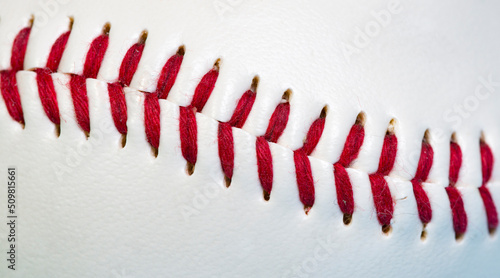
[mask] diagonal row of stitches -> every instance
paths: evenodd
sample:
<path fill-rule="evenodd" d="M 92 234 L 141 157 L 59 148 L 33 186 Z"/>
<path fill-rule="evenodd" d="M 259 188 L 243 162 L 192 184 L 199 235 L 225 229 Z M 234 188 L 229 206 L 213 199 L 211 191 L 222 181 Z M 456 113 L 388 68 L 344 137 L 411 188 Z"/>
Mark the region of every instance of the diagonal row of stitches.
<path fill-rule="evenodd" d="M 186 161 L 188 175 L 193 175 L 198 155 L 197 135 L 198 131 L 196 114 L 202 111 L 216 85 L 219 74 L 220 60 L 217 60 L 212 68 L 202 78 L 195 90 L 191 103 L 186 106 L 179 106 L 179 128 L 182 154 Z M 69 85 L 76 118 L 81 129 L 88 137 L 91 131 L 86 82 L 88 78 L 96 79 L 109 44 L 110 25 L 106 23 L 101 34 L 92 41 L 86 56 L 82 74 L 71 74 Z M 377 217 L 383 231 L 387 234 L 391 229 L 391 222 L 394 212 L 394 201 L 386 178 L 393 169 L 398 147 L 398 141 L 391 121 L 384 140 L 377 171 L 368 175 Z M 270 200 L 273 186 L 273 159 L 270 144 L 277 143 L 287 125 L 291 107 L 290 103 L 291 91 L 287 90 L 271 116 L 265 134 L 256 137 L 255 145 L 258 175 L 263 191 L 263 196 L 266 201 Z M 365 133 L 364 129 L 365 115 L 360 113 L 350 131 L 339 159 L 333 166 L 338 205 L 344 216 L 344 222 L 347 226 L 352 220 L 355 209 L 354 195 L 350 178 L 346 170 L 357 157 L 364 141 Z M 155 92 L 145 92 L 144 111 L 144 120 L 146 137 L 156 157 L 160 146 L 160 110 L 159 99 L 166 99 L 177 78 L 184 57 L 185 49 L 182 45 L 175 54 L 167 60 L 161 71 Z M 124 88 L 129 86 L 136 71 L 144 49 L 148 34 L 143 31 L 137 43 L 131 46 L 123 58 L 117 81 L 107 83 L 112 117 L 117 130 L 122 136 L 122 146 L 126 145 L 127 125 L 127 105 L 125 99 Z M 234 149 L 233 128 L 241 129 L 247 120 L 257 96 L 258 77 L 255 77 L 249 90 L 243 93 L 229 121 L 219 123 L 217 138 L 219 157 L 227 188 L 231 185 L 234 167 Z M 314 181 L 309 157 L 315 149 L 323 134 L 328 110 L 326 105 L 317 118 L 310 126 L 302 147 L 293 151 L 296 177 L 300 200 L 307 215 L 315 203 Z M 60 118 L 56 92 L 51 74 L 58 72 L 59 65 L 71 35 L 72 21 L 69 30 L 60 35 L 53 44 L 45 67 L 33 69 L 36 74 L 38 90 L 42 105 L 47 117 L 56 126 L 57 134 L 60 134 Z M 17 84 L 16 73 L 23 70 L 24 59 L 31 31 L 31 25 L 19 31 L 13 43 L 10 69 L 0 71 L 0 89 L 8 112 L 13 119 L 24 126 L 25 122 Z M 426 132 L 422 142 L 421 155 L 415 175 L 411 181 L 420 219 L 423 225 L 422 237 L 425 238 L 425 227 L 432 219 L 432 210 L 430 201 L 424 187 L 433 163 L 434 153 Z M 467 218 L 461 193 L 456 186 L 462 162 L 462 153 L 459 145 L 451 138 L 450 150 L 449 186 L 445 188 L 449 198 L 456 238 L 460 239 L 464 235 L 467 228 Z M 478 191 L 483 201 L 490 233 L 494 233 L 498 225 L 498 216 L 495 204 L 487 185 L 491 178 L 494 159 L 491 149 L 482 139 L 480 145 L 483 181 Z"/>

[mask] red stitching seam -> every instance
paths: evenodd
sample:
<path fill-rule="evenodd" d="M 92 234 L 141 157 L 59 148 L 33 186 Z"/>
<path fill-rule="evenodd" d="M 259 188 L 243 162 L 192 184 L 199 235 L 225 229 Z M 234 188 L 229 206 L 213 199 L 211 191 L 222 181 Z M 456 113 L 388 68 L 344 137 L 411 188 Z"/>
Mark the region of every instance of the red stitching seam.
<path fill-rule="evenodd" d="M 201 80 L 196 89 L 190 105 L 186 107 L 180 106 L 179 126 L 182 153 L 192 174 L 197 160 L 197 126 L 196 113 L 202 111 L 214 88 L 219 74 L 218 60 L 214 66 Z M 86 88 L 86 78 L 96 78 L 103 60 L 109 43 L 109 25 L 91 44 L 85 60 L 83 74 L 71 74 L 70 86 L 77 122 L 88 136 L 90 130 L 88 103 Z M 390 226 L 394 211 L 394 201 L 385 177 L 391 173 L 396 157 L 398 140 L 393 132 L 388 131 L 385 137 L 377 171 L 369 175 L 378 221 L 386 232 L 390 230 Z M 273 184 L 273 161 L 269 143 L 276 143 L 282 134 L 287 124 L 290 111 L 289 93 L 287 90 L 271 117 L 265 134 L 256 138 L 256 153 L 259 179 L 261 183 L 265 199 L 269 200 Z M 365 136 L 361 114 L 348 135 L 339 161 L 333 164 L 338 207 L 344 214 L 344 223 L 349 223 L 355 210 L 352 185 L 346 170 L 357 157 Z M 145 131 L 148 141 L 155 150 L 159 148 L 160 130 L 160 112 L 159 99 L 166 99 L 175 81 L 183 60 L 184 48 L 180 47 L 178 52 L 168 60 L 162 70 L 154 93 L 145 93 L 146 97 L 144 103 Z M 316 147 L 322 135 L 326 119 L 326 107 L 312 124 L 301 148 L 294 151 L 294 159 L 299 196 L 306 213 L 313 207 L 315 199 L 314 184 L 309 157 Z M 141 58 L 145 43 L 145 36 L 127 51 L 120 68 L 118 81 L 108 83 L 108 88 L 112 117 L 118 131 L 123 135 L 127 135 L 127 110 L 123 88 L 129 86 Z M 19 32 L 13 43 L 10 69 L 0 71 L 1 93 L 9 113 L 14 120 L 24 125 L 24 118 L 19 93 L 17 87 L 16 73 L 22 70 L 31 27 L 26 27 Z M 232 130 L 243 126 L 252 108 L 256 98 L 256 85 L 242 95 L 229 122 L 220 122 L 218 130 L 218 151 L 227 186 L 231 183 L 234 165 L 234 144 Z M 60 119 L 56 95 L 51 74 L 57 70 L 71 32 L 69 31 L 60 36 L 53 45 L 45 68 L 34 69 L 43 108 L 47 116 L 57 127 L 60 123 Z M 460 191 L 456 186 L 462 162 L 462 154 L 459 144 L 450 142 L 450 155 L 449 186 L 445 188 L 450 201 L 454 228 L 457 238 L 461 237 L 467 230 L 467 217 Z M 432 208 L 424 186 L 432 166 L 434 155 L 432 147 L 424 137 L 419 163 L 414 177 L 411 181 L 417 205 L 419 217 L 424 226 L 432 220 Z M 499 222 L 496 207 L 487 186 L 492 174 L 494 159 L 491 149 L 482 139 L 480 145 L 483 181 L 478 191 L 484 203 L 488 226 L 491 233 L 497 228 Z"/>

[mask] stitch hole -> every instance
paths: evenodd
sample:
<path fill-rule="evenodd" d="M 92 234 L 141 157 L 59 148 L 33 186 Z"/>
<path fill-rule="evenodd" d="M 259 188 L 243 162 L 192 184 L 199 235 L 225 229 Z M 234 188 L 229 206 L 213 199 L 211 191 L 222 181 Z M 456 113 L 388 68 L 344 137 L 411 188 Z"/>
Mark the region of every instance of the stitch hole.
<path fill-rule="evenodd" d="M 322 119 L 326 118 L 328 111 L 328 105 L 325 105 L 321 111 L 319 118 Z"/>
<path fill-rule="evenodd" d="M 127 140 L 127 136 L 126 134 L 122 134 L 121 137 L 121 141 L 120 139 L 121 143 L 121 147 L 124 148 L 126 145 Z"/>
<path fill-rule="evenodd" d="M 60 125 L 56 124 L 58 125 L 55 125 L 55 131 L 56 137 L 60 137 L 61 132 L 61 128 Z"/>
<path fill-rule="evenodd" d="M 195 168 L 195 165 L 189 162 L 187 162 L 186 166 L 186 170 L 187 174 L 191 176 L 194 172 Z"/>
<path fill-rule="evenodd" d="M 383 225 L 382 227 L 382 231 L 385 235 L 389 235 L 390 234 L 392 230 L 392 226 L 390 225 Z"/>
<path fill-rule="evenodd" d="M 33 27 L 34 22 L 35 18 L 34 14 L 33 16 L 32 14 L 28 22 L 28 25 L 30 28 Z"/>
<path fill-rule="evenodd" d="M 231 178 L 230 178 L 225 175 L 224 176 L 224 180 L 226 188 L 229 188 L 231 184 L 231 180 L 232 182 Z"/>
<path fill-rule="evenodd" d="M 343 222 L 346 226 L 351 224 L 352 220 L 352 214 L 344 214 L 343 217 Z"/>
<path fill-rule="evenodd" d="M 428 224 L 423 224 L 422 232 L 421 233 L 420 238 L 423 242 L 424 241 L 427 239 L 427 235 L 426 226 Z"/>
<path fill-rule="evenodd" d="M 360 112 L 357 116 L 355 124 L 362 125 L 360 126 L 364 126 L 366 121 L 366 114 L 364 112 Z"/>
<path fill-rule="evenodd" d="M 270 192 L 264 191 L 263 192 L 263 197 L 265 201 L 269 201 L 270 199 Z"/>
<path fill-rule="evenodd" d="M 391 119 L 391 121 L 390 121 L 387 129 L 387 133 L 385 134 L 389 135 L 393 135 L 395 133 L 395 129 L 396 121 L 395 119 Z"/>
<path fill-rule="evenodd" d="M 214 64 L 213 69 L 217 71 L 219 71 L 220 67 L 221 60 L 219 57 Z"/>
<path fill-rule="evenodd" d="M 490 236 L 494 237 L 492 236 L 494 236 L 496 232 L 496 228 L 489 228 L 489 232 Z"/>
<path fill-rule="evenodd" d="M 69 24 L 68 28 L 70 32 L 71 31 L 73 27 L 74 23 L 74 18 L 71 16 L 69 16 Z"/>
<path fill-rule="evenodd" d="M 304 210 L 306 215 L 308 215 L 308 214 L 312 208 L 311 206 L 304 206 Z"/>
<path fill-rule="evenodd" d="M 422 138 L 423 143 L 430 143 L 430 133 L 429 129 L 427 129 L 424 134 L 423 139 Z"/>
<path fill-rule="evenodd" d="M 103 26 L 102 33 L 102 34 L 107 35 L 109 35 L 110 30 L 111 26 L 112 25 L 108 22 Z"/>
<path fill-rule="evenodd" d="M 147 30 L 143 30 L 140 35 L 139 38 L 138 43 L 141 44 L 145 44 L 146 41 L 148 36 L 148 32 Z"/>
<path fill-rule="evenodd" d="M 422 230 L 420 238 L 423 242 L 424 241 L 427 239 L 427 232 L 424 228 L 424 230 Z"/>
<path fill-rule="evenodd" d="M 457 137 L 456 132 L 453 132 L 451 136 L 450 142 L 455 143 L 457 143 Z"/>
<path fill-rule="evenodd" d="M 484 131 L 481 131 L 480 136 L 480 143 L 486 143 L 486 141 Z"/>
<path fill-rule="evenodd" d="M 151 145 L 151 150 L 154 157 L 157 158 L 158 156 L 158 152 L 159 154 L 158 148 L 156 148 L 152 146 Z"/>
<path fill-rule="evenodd" d="M 292 94 L 292 90 L 291 89 L 287 89 L 284 93 L 282 97 L 282 102 L 289 102 Z"/>
<path fill-rule="evenodd" d="M 186 46 L 182 45 L 178 48 L 177 55 L 184 56 L 185 54 L 185 47 Z"/>
<path fill-rule="evenodd" d="M 465 234 L 463 233 L 456 233 L 455 236 L 456 241 L 459 242 L 463 240 Z"/>
<path fill-rule="evenodd" d="M 260 80 L 259 76 L 255 76 L 252 81 L 252 83 L 250 89 L 252 92 L 256 92 L 257 90 L 258 84 Z"/>

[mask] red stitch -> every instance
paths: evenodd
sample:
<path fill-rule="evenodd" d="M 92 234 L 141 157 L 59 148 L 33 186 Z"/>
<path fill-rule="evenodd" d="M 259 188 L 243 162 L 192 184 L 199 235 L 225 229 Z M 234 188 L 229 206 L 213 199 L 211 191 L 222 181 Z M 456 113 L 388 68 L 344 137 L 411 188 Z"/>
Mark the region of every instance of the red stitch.
<path fill-rule="evenodd" d="M 480 195 L 482 198 L 484 204 L 487 217 L 488 224 L 488 228 L 491 233 L 493 233 L 496 229 L 497 228 L 499 223 L 497 209 L 490 192 L 488 188 L 485 186 L 481 186 L 479 189 Z"/>
<path fill-rule="evenodd" d="M 233 139 L 232 128 L 230 124 L 220 122 L 218 130 L 218 150 L 221 163 L 222 169 L 225 175 L 228 180 L 228 184 L 231 179 L 232 179 L 234 163 L 234 144 Z"/>
<path fill-rule="evenodd" d="M 77 121 L 80 126 L 84 132 L 89 133 L 90 131 L 90 124 L 87 92 L 86 85 L 86 77 L 79 75 L 71 75 L 70 84 L 71 93 Z"/>
<path fill-rule="evenodd" d="M 467 216 L 465 212 L 464 205 L 461 195 L 457 188 L 453 186 L 446 187 L 446 191 L 449 197 L 451 210 L 452 210 L 453 226 L 458 239 L 465 233 L 467 226 Z"/>
<path fill-rule="evenodd" d="M 100 68 L 106 51 L 109 43 L 109 37 L 107 33 L 106 33 L 97 37 L 91 44 L 89 50 L 87 54 L 86 59 L 84 66 L 83 75 L 86 78 L 96 78 Z"/>
<path fill-rule="evenodd" d="M 369 175 L 373 196 L 375 206 L 377 213 L 377 218 L 380 224 L 384 226 L 389 226 L 393 215 L 394 210 L 393 205 L 393 201 L 387 182 L 382 174 L 378 173 L 373 174 Z"/>
<path fill-rule="evenodd" d="M 191 165 L 195 165 L 197 160 L 197 127 L 196 116 L 194 111 L 192 107 L 184 107 L 180 106 L 180 113 L 179 124 L 181 143 L 181 147 L 182 153 L 184 157 Z"/>
<path fill-rule="evenodd" d="M 43 69 L 39 68 L 35 70 L 39 94 L 40 99 L 45 112 L 48 117 L 54 124 L 59 125 L 60 123 L 60 118 L 58 106 L 57 98 L 52 78 L 50 74 L 50 69 Z"/>
<path fill-rule="evenodd" d="M 122 61 L 120 68 L 119 76 L 118 80 L 122 86 L 129 86 L 136 71 L 144 49 L 144 42 L 139 42 L 130 47 Z"/>
<path fill-rule="evenodd" d="M 272 188 L 273 178 L 273 174 L 272 157 L 268 141 L 274 143 L 278 140 L 287 124 L 290 110 L 288 99 L 290 94 L 287 90 L 282 97 L 285 102 L 278 105 L 272 115 L 265 135 L 257 138 L 256 143 L 256 148 L 259 178 L 264 191 L 264 199 L 269 200 Z"/>
<path fill-rule="evenodd" d="M 493 154 L 490 148 L 485 142 L 481 141 L 480 144 L 481 161 L 482 169 L 482 184 L 483 186 L 487 184 L 491 178 L 492 174 L 493 166 L 494 161 Z"/>
<path fill-rule="evenodd" d="M 316 120 L 315 120 L 311 126 L 309 130 L 306 138 L 303 145 L 302 149 L 306 155 L 310 155 L 312 153 L 319 141 L 323 132 L 325 123 L 325 118 L 320 118 Z"/>
<path fill-rule="evenodd" d="M 430 222 L 432 218 L 432 210 L 429 199 L 424 189 L 423 188 L 422 181 L 418 180 L 413 180 L 411 181 L 412 185 L 414 194 L 416 200 L 419 217 L 422 223 L 426 224 Z"/>
<path fill-rule="evenodd" d="M 117 82 L 108 84 L 108 94 L 110 101 L 110 108 L 114 123 L 118 131 L 124 136 L 127 132 L 127 128 L 126 124 L 127 120 L 127 107 L 123 87 L 129 86 L 136 71 L 144 49 L 145 38 L 142 38 L 139 42 L 130 47 L 121 63 L 118 80 Z"/>
<path fill-rule="evenodd" d="M 459 191 L 455 186 L 457 181 L 462 162 L 462 154 L 460 146 L 454 142 L 450 142 L 450 157 L 449 180 L 449 185 L 446 189 L 450 202 L 450 207 L 452 211 L 453 224 L 457 239 L 461 237 L 465 233 L 467 226 L 468 219 L 464 208 L 464 204 L 461 195 Z"/>
<path fill-rule="evenodd" d="M 423 181 L 427 180 L 427 178 L 430 172 L 430 170 L 433 164 L 434 151 L 430 144 L 424 141 L 423 140 L 421 149 L 421 153 L 417 169 L 415 176 L 412 180 L 418 180 Z"/>
<path fill-rule="evenodd" d="M 117 83 L 108 83 L 108 93 L 110 101 L 111 112 L 114 123 L 118 131 L 123 135 L 127 135 L 127 109 L 125 97 L 123 90 L 122 84 Z"/>
<path fill-rule="evenodd" d="M 237 128 L 242 128 L 252 108 L 256 98 L 256 93 L 251 90 L 247 90 L 240 99 L 236 108 L 229 122 L 230 125 Z"/>
<path fill-rule="evenodd" d="M 160 111 L 159 102 L 156 94 L 150 93 L 145 94 L 146 97 L 144 103 L 144 108 L 145 130 L 148 142 L 156 149 L 160 148 L 159 147 L 160 131 Z"/>
<path fill-rule="evenodd" d="M 289 116 L 290 110 L 290 106 L 288 100 L 287 102 L 281 103 L 277 106 L 274 112 L 271 117 L 268 127 L 264 136 L 265 139 L 270 142 L 275 143 L 277 142 L 279 138 L 282 134 L 287 124 Z"/>
<path fill-rule="evenodd" d="M 307 213 L 314 204 L 315 198 L 315 191 L 310 162 L 308 157 L 305 152 L 301 149 L 294 151 L 294 158 L 296 173 L 296 178 L 298 186 L 299 192 L 299 196 L 301 201 L 304 205 L 306 212 Z"/>
<path fill-rule="evenodd" d="M 456 143 L 455 142 L 451 142 L 450 147 L 450 160 L 449 175 L 449 179 L 450 185 L 454 186 L 457 182 L 462 162 L 462 154 L 460 146 Z"/>
<path fill-rule="evenodd" d="M 54 124 L 59 125 L 60 123 L 60 118 L 57 98 L 51 74 L 57 70 L 69 37 L 70 31 L 68 31 L 60 36 L 53 45 L 51 49 L 46 68 L 42 69 L 41 68 L 35 69 L 37 83 L 40 99 L 45 112 L 48 117 Z"/>
<path fill-rule="evenodd" d="M 384 140 L 382 151 L 377 172 L 369 176 L 373 195 L 374 203 L 377 213 L 377 217 L 379 222 L 382 226 L 389 227 L 394 211 L 394 206 L 390 190 L 384 176 L 389 174 L 393 167 L 397 150 L 397 139 L 395 135 L 390 133 L 387 133 Z"/>
<path fill-rule="evenodd" d="M 23 29 L 17 34 L 17 35 L 14 40 L 11 55 L 11 69 L 16 72 L 24 69 L 24 63 L 25 55 L 30 34 L 31 30 L 31 27 L 27 27 Z"/>
<path fill-rule="evenodd" d="M 59 66 L 62 56 L 67 44 L 68 38 L 69 40 L 70 31 L 67 31 L 67 32 L 61 35 L 52 46 L 50 54 L 47 63 L 46 67 L 49 69 L 51 73 L 56 72 Z"/>
<path fill-rule="evenodd" d="M 226 184 L 228 187 L 233 174 L 234 160 L 234 146 L 232 130 L 232 126 L 239 128 L 241 128 L 245 122 L 252 108 L 256 95 L 252 90 L 247 90 L 240 99 L 231 119 L 228 123 L 219 123 L 218 138 L 218 147 L 221 164 L 223 171 L 226 177 Z"/>
<path fill-rule="evenodd" d="M 377 172 L 378 173 L 384 176 L 388 175 L 392 169 L 395 161 L 397 149 L 397 139 L 395 135 L 393 134 L 387 134 L 384 139 L 383 147 L 379 163 L 379 166 Z"/>
<path fill-rule="evenodd" d="M 179 122 L 181 145 L 182 152 L 184 157 L 190 165 L 188 165 L 190 169 L 196 164 L 197 158 L 197 125 L 195 112 L 201 112 L 213 90 L 219 74 L 217 62 L 213 69 L 208 72 L 202 79 L 195 90 L 195 92 L 190 107 L 180 107 L 180 115 Z"/>
<path fill-rule="evenodd" d="M 352 162 L 358 155 L 361 147 L 363 143 L 365 134 L 364 128 L 361 124 L 357 123 L 352 126 L 352 127 L 348 136 L 345 143 L 343 151 L 338 162 L 338 163 L 344 167 L 348 167 Z"/>
<path fill-rule="evenodd" d="M 485 142 L 481 141 L 480 146 L 482 167 L 483 181 L 482 185 L 479 189 L 480 195 L 482 198 L 484 204 L 487 217 L 489 231 L 492 233 L 495 231 L 499 223 L 497 209 L 489 190 L 486 186 L 490 179 L 492 174 L 493 166 L 494 161 L 493 154 L 490 148 Z"/>
<path fill-rule="evenodd" d="M 6 70 L 0 72 L 1 92 L 7 109 L 12 118 L 23 125 L 25 124 L 24 117 L 20 97 L 17 86 L 16 71 L 12 70 Z"/>
<path fill-rule="evenodd" d="M 202 79 L 198 85 L 195 91 L 192 102 L 191 101 L 191 106 L 195 108 L 197 112 L 201 112 L 203 109 L 215 86 L 219 73 L 218 68 L 214 68 L 207 73 Z"/>
<path fill-rule="evenodd" d="M 159 99 L 166 99 L 171 89 L 174 84 L 181 66 L 183 59 L 183 54 L 176 54 L 169 59 L 164 66 L 159 77 L 156 90 L 155 91 Z"/>
<path fill-rule="evenodd" d="M 267 201 L 269 199 L 273 184 L 273 170 L 272 157 L 269 145 L 265 138 L 261 136 L 262 137 L 257 137 L 256 142 L 256 151 L 257 157 L 258 173 L 260 181 L 264 191 L 264 197 Z"/>
<path fill-rule="evenodd" d="M 415 176 L 412 180 L 413 190 L 415 197 L 417 205 L 420 220 L 424 225 L 430 222 L 432 218 L 432 210 L 430 202 L 428 197 L 424 189 L 422 184 L 427 178 L 433 163 L 433 157 L 434 153 L 432 148 L 429 143 L 423 141 L 422 144 L 421 153 L 417 169 Z"/>
<path fill-rule="evenodd" d="M 305 140 L 303 146 L 294 152 L 294 160 L 295 164 L 297 185 L 298 185 L 300 199 L 304 205 L 306 215 L 315 202 L 315 191 L 310 162 L 308 157 L 316 147 L 323 132 L 325 123 L 326 111 L 324 108 L 319 118 L 314 121 L 310 127 Z"/>
<path fill-rule="evenodd" d="M 7 109 L 12 118 L 16 121 L 24 125 L 24 117 L 20 97 L 17 86 L 16 72 L 23 69 L 24 60 L 31 29 L 31 27 L 27 27 L 19 31 L 13 42 L 11 54 L 11 69 L 9 70 L 0 71 L 1 91 Z"/>
<path fill-rule="evenodd" d="M 355 123 L 352 127 L 346 140 L 342 154 L 338 162 L 334 164 L 334 174 L 337 197 L 337 201 L 341 211 L 349 218 L 354 212 L 354 204 L 353 191 L 349 176 L 345 168 L 349 166 L 356 157 L 357 157 L 364 140 L 364 134 L 365 136 L 364 128 L 361 124 Z"/>
<path fill-rule="evenodd" d="M 70 82 L 71 93 L 77 121 L 84 132 L 89 134 L 90 130 L 90 124 L 88 102 L 86 83 L 86 78 L 96 78 L 109 42 L 108 33 L 99 36 L 91 43 L 90 48 L 87 54 L 84 66 L 83 75 L 72 75 Z"/>
<path fill-rule="evenodd" d="M 336 189 L 337 197 L 337 201 L 340 209 L 344 214 L 348 215 L 352 215 L 354 212 L 354 202 L 352 186 L 347 172 L 345 168 L 338 163 L 334 163 L 334 174 Z"/>

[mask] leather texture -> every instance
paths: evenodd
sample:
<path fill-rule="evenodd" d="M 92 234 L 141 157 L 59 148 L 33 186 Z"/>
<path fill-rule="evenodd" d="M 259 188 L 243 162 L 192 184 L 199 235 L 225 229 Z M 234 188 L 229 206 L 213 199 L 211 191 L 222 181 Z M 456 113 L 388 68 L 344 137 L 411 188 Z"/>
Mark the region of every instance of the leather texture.
<path fill-rule="evenodd" d="M 500 162 L 500 31 L 499 4 L 495 1 L 322 1 L 149 0 L 145 1 L 0 1 L 0 70 L 9 69 L 12 44 L 17 33 L 35 16 L 23 70 L 16 74 L 26 124 L 24 129 L 10 117 L 0 97 L 0 216 L 6 217 L 7 166 L 18 168 L 18 258 L 16 271 L 9 270 L 5 259 L 0 260 L 0 277 L 494 277 L 500 274 L 500 242 L 497 234 L 488 234 L 485 209 L 477 188 L 481 185 L 480 138 L 487 142 Z M 201 78 L 220 57 L 220 73 L 214 90 L 203 111 L 196 114 L 198 129 L 198 159 L 193 176 L 186 173 L 186 162 L 181 153 L 179 134 L 179 106 L 188 105 Z M 77 124 L 69 88 L 69 73 L 81 73 L 89 45 L 108 21 L 111 25 L 109 47 L 97 78 L 87 80 L 91 132 L 88 139 Z M 368 175 L 377 169 L 385 133 L 392 119 L 399 143 L 395 167 L 387 178 L 395 206 L 391 234 L 384 234 L 376 216 Z M 355 211 L 351 225 L 344 225 L 336 199 L 333 165 L 339 159 L 348 133 L 360 112 L 366 113 L 365 139 L 358 158 L 348 171 L 354 189 Z M 275 180 L 270 201 L 264 201 L 257 171 L 254 139 L 264 133 L 272 113 L 286 89 L 292 89 L 290 120 L 280 140 L 271 146 Z M 144 131 L 144 92 L 153 92 L 162 66 L 183 44 L 187 50 L 177 79 L 167 100 L 161 100 L 161 134 L 158 158 L 153 155 Z M 143 29 L 149 31 L 143 56 L 126 95 L 128 113 L 126 146 L 121 148 L 121 136 L 112 121 L 106 82 L 116 81 L 121 61 L 129 47 L 137 41 Z M 232 185 L 226 189 L 217 149 L 217 121 L 228 121 L 240 97 L 258 74 L 259 80 L 255 104 L 243 129 L 234 129 L 235 163 Z M 325 129 L 318 145 L 310 157 L 317 200 L 307 216 L 299 199 L 292 150 L 301 147 L 309 127 L 326 104 L 328 108 Z M 61 118 L 60 138 L 42 108 L 33 68 L 44 67 L 53 42 L 68 29 L 69 17 L 74 19 L 73 29 L 57 73 L 53 74 Z M 433 210 L 433 220 L 426 226 L 427 239 L 421 240 L 422 227 L 410 181 L 416 172 L 422 139 L 427 129 L 436 155 L 426 188 Z M 448 197 L 449 143 L 453 133 L 463 152 L 463 164 L 457 185 L 462 194 L 469 223 L 463 240 L 456 241 Z M 489 188 L 497 207 L 500 203 L 500 163 L 495 163 Z M 6 257 L 7 225 L 0 225 L 0 257 Z"/>

